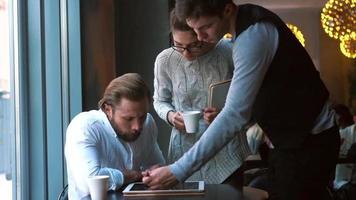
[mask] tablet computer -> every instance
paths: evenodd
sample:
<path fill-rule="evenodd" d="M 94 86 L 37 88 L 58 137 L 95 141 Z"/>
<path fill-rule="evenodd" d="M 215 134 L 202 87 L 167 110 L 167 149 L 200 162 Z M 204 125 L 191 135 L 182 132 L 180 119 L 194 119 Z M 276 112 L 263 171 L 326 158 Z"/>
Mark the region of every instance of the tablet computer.
<path fill-rule="evenodd" d="M 208 96 L 208 106 L 217 108 L 221 110 L 224 107 L 226 99 L 231 82 L 231 78 L 230 80 L 226 80 L 211 84 L 209 87 Z"/>
<path fill-rule="evenodd" d="M 204 181 L 186 181 L 188 182 L 181 183 L 177 185 L 170 189 L 158 190 L 150 190 L 146 185 L 141 182 L 137 182 L 129 184 L 122 192 L 124 196 L 138 196 L 145 195 L 143 196 L 166 195 L 186 195 L 199 194 L 203 194 L 204 192 Z"/>

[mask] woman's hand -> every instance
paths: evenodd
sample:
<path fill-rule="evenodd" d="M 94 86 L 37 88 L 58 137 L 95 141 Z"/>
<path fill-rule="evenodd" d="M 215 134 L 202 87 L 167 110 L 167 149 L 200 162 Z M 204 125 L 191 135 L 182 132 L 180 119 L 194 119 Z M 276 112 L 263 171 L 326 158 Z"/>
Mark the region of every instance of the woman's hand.
<path fill-rule="evenodd" d="M 211 124 L 212 122 L 219 113 L 221 111 L 214 107 L 206 107 L 208 108 L 204 108 L 203 113 L 204 111 L 204 120 L 207 124 Z"/>
<path fill-rule="evenodd" d="M 177 129 L 180 131 L 185 131 L 185 125 L 183 119 L 182 113 L 180 112 L 176 112 L 170 111 L 168 114 L 168 119 L 171 124 Z"/>

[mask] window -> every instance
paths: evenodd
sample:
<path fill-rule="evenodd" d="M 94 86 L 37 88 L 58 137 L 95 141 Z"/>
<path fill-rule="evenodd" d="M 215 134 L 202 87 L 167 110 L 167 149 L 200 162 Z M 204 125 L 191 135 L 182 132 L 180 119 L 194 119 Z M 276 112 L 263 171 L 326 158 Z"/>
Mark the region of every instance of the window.
<path fill-rule="evenodd" d="M 0 191 L 1 199 L 11 200 L 34 199 L 39 200 L 56 199 L 66 183 L 65 164 L 63 152 L 63 147 L 65 140 L 65 130 L 69 119 L 81 110 L 81 81 L 79 4 L 78 0 L 70 1 L 64 0 L 56 1 L 34 0 L 23 1 L 13 0 L 0 0 Z"/>
<path fill-rule="evenodd" d="M 13 78 L 13 74 L 10 66 L 10 31 L 10 11 L 9 0 L 0 0 L 0 72 L 0 188 L 2 188 L 2 198 L 7 199 L 13 199 L 13 195 L 12 190 L 14 184 L 15 174 L 13 174 L 14 168 L 15 159 L 14 154 L 15 144 L 14 140 L 15 130 L 15 124 L 13 118 L 15 110 L 13 105 L 14 105 L 13 87 L 12 83 L 14 79 Z"/>

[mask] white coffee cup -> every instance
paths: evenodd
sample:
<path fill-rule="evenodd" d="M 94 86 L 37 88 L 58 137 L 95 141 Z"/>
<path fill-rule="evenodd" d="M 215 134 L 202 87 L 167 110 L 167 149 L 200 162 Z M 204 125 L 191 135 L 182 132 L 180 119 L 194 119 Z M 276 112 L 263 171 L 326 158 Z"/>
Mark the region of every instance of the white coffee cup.
<path fill-rule="evenodd" d="M 185 126 L 187 134 L 188 133 L 194 133 L 198 132 L 199 128 L 199 120 L 201 115 L 201 111 L 185 111 L 182 113 Z"/>
<path fill-rule="evenodd" d="M 105 175 L 98 175 L 96 176 L 92 176 L 88 177 L 88 183 L 90 195 L 92 200 L 103 200 L 107 199 L 108 184 L 109 176 Z"/>

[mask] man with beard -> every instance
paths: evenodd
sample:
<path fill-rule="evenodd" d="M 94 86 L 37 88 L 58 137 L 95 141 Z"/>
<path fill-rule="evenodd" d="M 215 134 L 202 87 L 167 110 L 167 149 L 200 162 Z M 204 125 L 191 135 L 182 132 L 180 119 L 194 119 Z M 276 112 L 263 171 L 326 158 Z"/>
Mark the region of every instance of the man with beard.
<path fill-rule="evenodd" d="M 109 175 L 109 184 L 107 190 L 116 190 L 125 185 L 131 182 L 140 181 L 142 177 L 141 173 L 143 169 L 151 169 L 165 163 L 162 153 L 157 142 L 157 128 L 153 118 L 148 112 L 151 101 L 150 91 L 141 76 L 133 73 L 129 73 L 115 79 L 108 85 L 102 98 L 99 102 L 99 110 L 94 110 L 80 113 L 72 120 L 67 129 L 65 149 L 65 153 L 67 165 L 69 192 L 69 199 L 81 199 L 89 194 L 87 178 L 94 175 Z"/>

